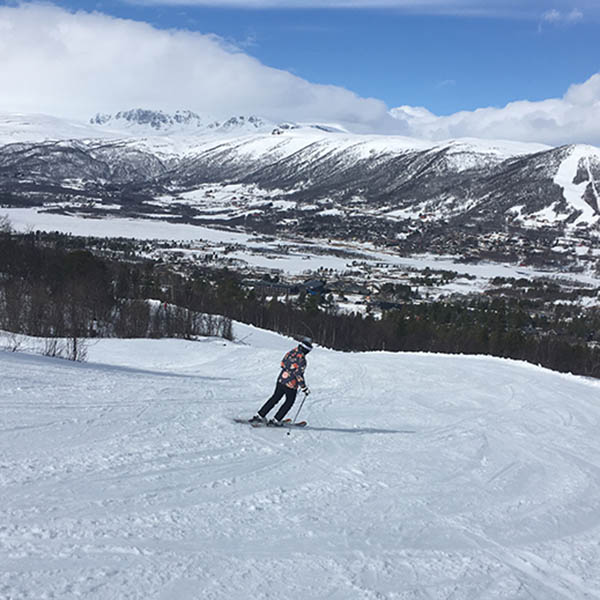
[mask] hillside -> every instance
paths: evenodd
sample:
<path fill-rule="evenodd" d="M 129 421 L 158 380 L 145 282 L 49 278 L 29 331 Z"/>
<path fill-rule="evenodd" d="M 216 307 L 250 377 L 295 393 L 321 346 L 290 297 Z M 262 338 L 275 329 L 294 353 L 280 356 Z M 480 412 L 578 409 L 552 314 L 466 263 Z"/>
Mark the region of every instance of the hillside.
<path fill-rule="evenodd" d="M 396 249 L 399 253 L 430 252 L 538 263 L 550 268 L 595 268 L 579 259 L 586 252 L 592 260 L 597 247 L 600 192 L 600 148 L 579 145 L 554 148 L 538 144 L 470 139 L 432 141 L 389 135 L 358 135 L 329 124 L 271 123 L 252 116 L 236 116 L 216 122 L 185 110 L 174 114 L 137 110 L 93 117 L 91 122 L 78 124 L 49 117 L 16 115 L 0 117 L 0 203 L 5 207 L 37 206 L 57 212 L 75 213 L 90 217 L 124 216 L 139 219 L 164 219 L 191 224 L 235 228 L 251 233 L 342 240 L 356 240 Z"/>
<path fill-rule="evenodd" d="M 600 550 L 598 544 L 600 387 L 595 382 L 501 359 L 420 354 L 343 353 L 317 348 L 310 355 L 307 377 L 313 392 L 302 411 L 311 427 L 290 433 L 233 424 L 230 418 L 252 414 L 271 390 L 281 356 L 291 341 L 239 324 L 235 330 L 239 341 L 101 340 L 89 347 L 89 363 L 79 364 L 24 354 L 0 352 L 2 433 L 0 451 L 1 518 L 0 535 L 0 594 L 5 598 L 166 599 L 330 598 L 351 599 L 569 599 L 600 598 Z"/>

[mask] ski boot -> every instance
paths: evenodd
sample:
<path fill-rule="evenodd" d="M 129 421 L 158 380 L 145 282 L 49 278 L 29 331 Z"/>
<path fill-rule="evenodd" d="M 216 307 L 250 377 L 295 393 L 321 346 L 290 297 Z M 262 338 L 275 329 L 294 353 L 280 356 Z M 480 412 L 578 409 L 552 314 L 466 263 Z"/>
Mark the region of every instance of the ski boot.
<path fill-rule="evenodd" d="M 248 422 L 252 424 L 265 424 L 267 423 L 267 419 L 258 414 L 255 415 L 255 416 L 251 418 Z"/>

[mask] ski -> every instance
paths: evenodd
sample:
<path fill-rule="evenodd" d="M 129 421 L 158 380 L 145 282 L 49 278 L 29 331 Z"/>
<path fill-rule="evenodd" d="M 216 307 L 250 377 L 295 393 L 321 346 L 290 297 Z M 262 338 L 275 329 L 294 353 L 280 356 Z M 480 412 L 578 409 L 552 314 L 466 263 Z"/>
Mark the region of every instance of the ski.
<path fill-rule="evenodd" d="M 287 428 L 296 427 L 303 427 L 307 426 L 307 422 L 305 421 L 292 422 L 290 418 L 288 423 L 288 420 L 285 420 L 284 423 L 283 427 L 289 427 Z"/>
<path fill-rule="evenodd" d="M 276 429 L 277 428 L 284 428 L 303 427 L 307 426 L 307 422 L 305 421 L 292 422 L 292 419 L 284 419 L 282 426 L 269 425 L 268 423 L 259 423 L 261 422 L 253 423 L 246 419 L 239 418 L 235 418 L 232 420 L 236 423 L 247 424 L 255 428 L 268 427 Z"/>

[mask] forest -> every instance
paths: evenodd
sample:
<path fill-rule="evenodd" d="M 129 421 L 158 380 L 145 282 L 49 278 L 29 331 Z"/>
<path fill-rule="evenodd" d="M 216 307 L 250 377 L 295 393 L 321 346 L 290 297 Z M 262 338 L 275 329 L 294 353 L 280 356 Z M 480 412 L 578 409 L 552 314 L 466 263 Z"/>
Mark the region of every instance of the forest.
<path fill-rule="evenodd" d="M 600 378 L 600 353 L 595 333 L 600 331 L 600 311 L 588 309 L 584 313 L 573 307 L 557 304 L 552 314 L 537 312 L 532 302 L 522 298 L 480 296 L 474 299 L 426 302 L 411 298 L 378 318 L 367 314 L 339 312 L 329 298 L 302 293 L 295 298 L 264 297 L 241 286 L 242 276 L 232 271 L 199 266 L 192 275 L 178 273 L 173 266 L 131 255 L 127 259 L 98 255 L 83 247 L 76 237 L 55 234 L 16 234 L 7 229 L 0 233 L 0 330 L 46 338 L 48 354 L 53 354 L 58 338 L 70 339 L 69 359 L 85 359 L 82 341 L 92 337 L 193 337 L 212 335 L 233 339 L 232 321 L 236 320 L 291 336 L 310 335 L 320 345 L 344 351 L 418 351 L 491 355 L 523 360 L 559 371 Z"/>
<path fill-rule="evenodd" d="M 114 260 L 96 256 L 87 249 L 71 249 L 72 241 L 66 236 L 46 236 L 39 234 L 17 235 L 5 232 L 0 235 L 0 330 L 46 338 L 48 346 L 47 354 L 53 354 L 57 346 L 55 339 L 64 338 L 70 340 L 69 358 L 83 359 L 83 340 L 92 337 L 178 337 L 211 336 L 232 337 L 231 320 L 225 316 L 201 313 L 194 308 L 196 303 L 189 297 L 181 297 L 180 290 L 184 286 L 178 277 L 161 274 L 152 262 Z M 174 303 L 169 300 L 174 294 L 180 303 Z"/>

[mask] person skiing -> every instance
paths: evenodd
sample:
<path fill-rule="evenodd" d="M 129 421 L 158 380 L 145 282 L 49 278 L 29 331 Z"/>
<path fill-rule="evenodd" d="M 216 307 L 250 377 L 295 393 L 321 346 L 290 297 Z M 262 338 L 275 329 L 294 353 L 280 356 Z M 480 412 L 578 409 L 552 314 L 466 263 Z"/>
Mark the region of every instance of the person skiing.
<path fill-rule="evenodd" d="M 265 423 L 271 426 L 282 426 L 284 418 L 293 406 L 299 387 L 307 396 L 310 392 L 303 375 L 307 365 L 306 356 L 312 349 L 312 338 L 304 337 L 299 340 L 299 345 L 285 354 L 281 362 L 281 371 L 278 377 L 274 393 L 264 404 L 253 418 L 248 421 L 252 423 Z M 267 415 L 284 396 L 286 398 L 273 419 L 267 421 Z"/>

